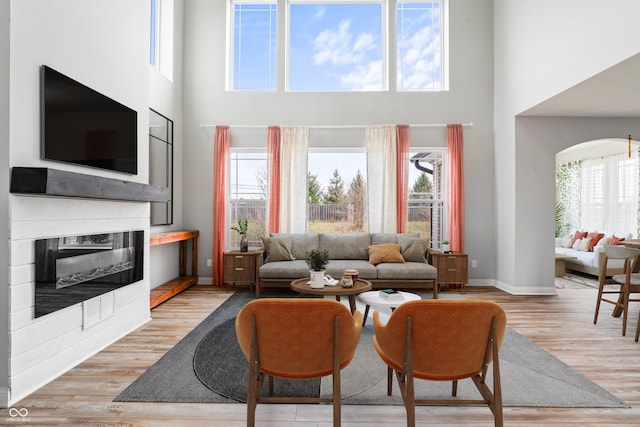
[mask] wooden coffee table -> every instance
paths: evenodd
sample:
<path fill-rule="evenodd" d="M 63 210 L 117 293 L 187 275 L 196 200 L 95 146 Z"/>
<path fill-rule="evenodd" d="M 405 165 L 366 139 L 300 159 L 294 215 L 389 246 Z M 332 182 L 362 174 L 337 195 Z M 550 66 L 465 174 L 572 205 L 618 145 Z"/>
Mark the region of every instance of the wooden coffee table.
<path fill-rule="evenodd" d="M 291 289 L 302 294 L 329 296 L 335 296 L 337 301 L 340 301 L 340 296 L 348 296 L 350 309 L 352 314 L 356 311 L 356 302 L 355 297 L 357 294 L 371 290 L 372 286 L 371 282 L 363 279 L 357 279 L 352 287 L 348 288 L 345 288 L 339 283 L 334 286 L 325 286 L 322 288 L 311 288 L 308 283 L 310 279 L 308 278 L 303 278 L 292 281 L 290 285 Z"/>
<path fill-rule="evenodd" d="M 577 257 L 573 256 L 556 254 L 555 257 L 555 277 L 563 277 L 566 273 L 566 266 L 565 261 L 573 259 L 577 259 Z"/>

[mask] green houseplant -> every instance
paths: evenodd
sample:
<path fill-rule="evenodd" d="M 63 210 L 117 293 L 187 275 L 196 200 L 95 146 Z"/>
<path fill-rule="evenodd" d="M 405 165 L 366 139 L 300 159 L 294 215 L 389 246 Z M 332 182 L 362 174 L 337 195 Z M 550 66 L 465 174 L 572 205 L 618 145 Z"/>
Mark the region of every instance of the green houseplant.
<path fill-rule="evenodd" d="M 448 240 L 443 240 L 442 243 L 442 251 L 445 253 L 449 253 L 450 251 L 450 244 Z"/>
<path fill-rule="evenodd" d="M 327 250 L 314 249 L 310 252 L 308 258 L 307 256 L 306 262 L 310 269 L 310 286 L 313 288 L 320 288 L 324 287 L 324 281 L 325 269 L 329 261 L 329 254 Z"/>
<path fill-rule="evenodd" d="M 247 238 L 248 226 L 248 220 L 238 220 L 236 225 L 232 226 L 230 230 L 236 231 L 241 236 L 240 245 L 240 252 L 248 252 L 248 242 Z"/>

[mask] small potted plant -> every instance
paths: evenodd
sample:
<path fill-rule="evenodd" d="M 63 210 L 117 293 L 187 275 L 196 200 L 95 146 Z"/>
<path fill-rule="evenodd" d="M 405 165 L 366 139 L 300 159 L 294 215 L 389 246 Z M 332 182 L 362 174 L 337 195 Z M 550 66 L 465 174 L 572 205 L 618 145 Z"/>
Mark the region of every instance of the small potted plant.
<path fill-rule="evenodd" d="M 444 240 L 443 242 L 442 240 L 442 249 L 443 253 L 449 253 L 450 251 L 450 245 L 448 240 Z"/>
<path fill-rule="evenodd" d="M 231 229 L 237 232 L 241 236 L 240 245 L 240 252 L 248 252 L 248 242 L 247 238 L 248 224 L 248 220 L 238 220 L 236 225 L 232 226 Z"/>
<path fill-rule="evenodd" d="M 313 249 L 306 260 L 306 262 L 310 269 L 310 287 L 315 288 L 320 288 L 324 287 L 324 281 L 325 269 L 328 263 L 329 259 L 329 254 L 327 250 Z"/>

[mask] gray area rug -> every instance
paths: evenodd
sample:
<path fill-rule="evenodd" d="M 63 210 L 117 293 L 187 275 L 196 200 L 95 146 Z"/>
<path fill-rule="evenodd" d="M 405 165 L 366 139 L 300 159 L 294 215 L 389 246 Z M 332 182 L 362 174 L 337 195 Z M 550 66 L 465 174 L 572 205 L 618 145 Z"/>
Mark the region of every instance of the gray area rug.
<path fill-rule="evenodd" d="M 252 293 L 235 293 L 155 364 L 118 396 L 113 401 L 214 403 L 219 402 L 243 402 L 246 398 L 246 382 L 248 365 L 237 344 L 233 319 L 241 307 L 253 298 Z M 625 403 L 513 330 L 508 328 L 500 355 L 501 376 L 504 406 L 542 407 L 628 407 Z M 343 404 L 372 405 L 384 404 L 388 405 L 403 404 L 396 383 L 392 397 L 386 395 L 386 367 L 376 353 L 372 343 L 372 328 L 369 321 L 363 332 L 355 358 L 341 373 Z M 331 376 L 318 381 L 284 381 L 276 378 L 276 394 L 316 395 L 331 395 Z M 418 381 L 416 383 L 416 395 L 434 398 L 450 396 L 451 382 Z M 459 382 L 458 398 L 479 398 L 479 394 L 470 379 Z"/>

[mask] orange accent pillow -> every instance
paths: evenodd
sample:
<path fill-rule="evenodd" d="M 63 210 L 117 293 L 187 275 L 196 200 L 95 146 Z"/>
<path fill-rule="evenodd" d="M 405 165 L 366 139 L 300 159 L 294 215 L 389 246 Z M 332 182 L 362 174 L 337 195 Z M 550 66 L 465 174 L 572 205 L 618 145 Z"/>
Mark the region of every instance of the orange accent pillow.
<path fill-rule="evenodd" d="M 571 241 L 570 247 L 573 247 L 574 243 L 578 240 L 587 237 L 588 233 L 588 232 L 585 231 L 585 232 L 576 231 Z"/>
<path fill-rule="evenodd" d="M 609 245 L 620 245 L 620 242 L 624 241 L 625 239 L 624 237 L 620 238 L 619 238 L 614 235 L 613 234 L 610 240 Z"/>
<path fill-rule="evenodd" d="M 603 233 L 591 232 L 592 233 L 588 233 L 587 238 L 591 238 L 591 240 L 589 246 L 589 251 L 593 252 L 596 245 L 604 236 L 604 234 Z"/>
<path fill-rule="evenodd" d="M 400 245 L 396 243 L 387 243 L 385 244 L 371 245 L 368 247 L 369 255 L 369 263 L 375 265 L 382 263 L 404 263 L 404 259 L 401 253 Z"/>

